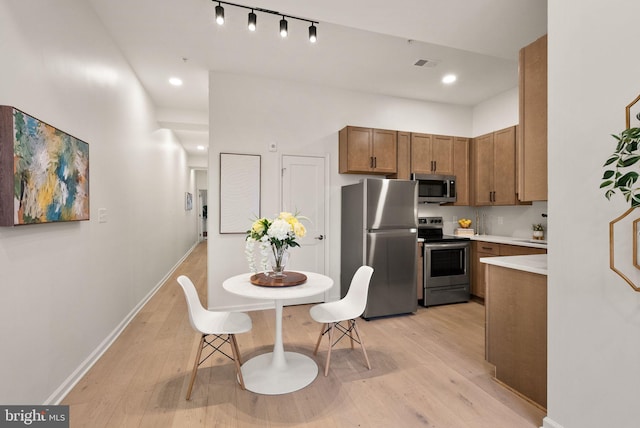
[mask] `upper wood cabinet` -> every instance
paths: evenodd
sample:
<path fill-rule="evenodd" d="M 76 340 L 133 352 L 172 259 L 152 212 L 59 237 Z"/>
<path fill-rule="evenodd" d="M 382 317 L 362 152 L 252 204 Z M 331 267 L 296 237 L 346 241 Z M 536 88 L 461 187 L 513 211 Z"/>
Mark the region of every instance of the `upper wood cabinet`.
<path fill-rule="evenodd" d="M 516 146 L 515 136 L 516 132 L 515 127 L 511 127 L 481 136 L 473 139 L 471 150 L 471 162 L 472 199 L 473 205 L 479 206 L 486 205 L 515 205 L 517 201 L 516 196 L 516 158 L 515 154 Z"/>
<path fill-rule="evenodd" d="M 547 200 L 547 191 L 548 187 L 547 178 L 547 36 L 545 35 L 531 44 L 521 49 L 519 56 L 519 118 L 518 161 L 518 198 L 522 201 L 530 201 Z"/>
<path fill-rule="evenodd" d="M 397 170 L 397 131 L 347 126 L 339 131 L 339 173 L 386 174 L 394 174 Z"/>
<path fill-rule="evenodd" d="M 454 175 L 454 137 L 428 134 L 411 133 L 411 172 L 418 174 L 433 174 Z"/>
<path fill-rule="evenodd" d="M 469 179 L 470 175 L 469 158 L 469 138 L 455 137 L 453 139 L 453 173 L 456 177 L 456 201 L 453 205 L 460 206 L 468 206 L 470 203 L 470 184 Z"/>
<path fill-rule="evenodd" d="M 406 180 L 410 179 L 410 167 L 411 163 L 410 142 L 410 133 L 406 132 L 398 131 L 397 136 L 397 173 L 388 176 L 388 178 L 404 179 Z"/>

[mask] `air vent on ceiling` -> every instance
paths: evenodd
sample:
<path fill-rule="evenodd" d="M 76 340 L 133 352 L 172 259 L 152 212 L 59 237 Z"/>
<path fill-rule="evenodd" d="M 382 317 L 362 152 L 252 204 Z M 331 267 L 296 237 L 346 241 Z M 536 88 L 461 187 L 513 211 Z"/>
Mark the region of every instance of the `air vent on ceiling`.
<path fill-rule="evenodd" d="M 433 67 L 437 66 L 439 61 L 430 59 L 418 59 L 414 64 L 415 66 L 422 67 Z"/>

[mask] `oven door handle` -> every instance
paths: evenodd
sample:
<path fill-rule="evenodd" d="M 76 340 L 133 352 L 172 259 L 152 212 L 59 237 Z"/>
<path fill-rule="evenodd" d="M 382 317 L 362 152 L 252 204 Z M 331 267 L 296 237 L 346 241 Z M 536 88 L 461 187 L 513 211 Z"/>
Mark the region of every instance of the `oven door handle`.
<path fill-rule="evenodd" d="M 470 241 L 466 241 L 462 243 L 452 242 L 424 242 L 424 247 L 426 251 L 427 248 L 440 249 L 464 249 L 470 247 Z"/>

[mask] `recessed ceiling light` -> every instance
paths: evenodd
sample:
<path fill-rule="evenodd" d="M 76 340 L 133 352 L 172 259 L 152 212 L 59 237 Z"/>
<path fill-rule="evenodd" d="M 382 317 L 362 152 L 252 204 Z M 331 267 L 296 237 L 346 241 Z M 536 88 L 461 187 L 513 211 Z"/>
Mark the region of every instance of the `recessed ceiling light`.
<path fill-rule="evenodd" d="M 202 151 L 206 150 L 205 149 L 205 147 L 201 145 L 198 145 L 197 148 L 197 150 Z"/>
<path fill-rule="evenodd" d="M 172 77 L 169 79 L 169 83 L 174 86 L 182 86 L 183 82 L 182 79 L 176 77 Z"/>
<path fill-rule="evenodd" d="M 457 80 L 457 76 L 453 74 L 447 74 L 442 78 L 442 82 L 446 84 L 451 84 L 453 83 Z"/>

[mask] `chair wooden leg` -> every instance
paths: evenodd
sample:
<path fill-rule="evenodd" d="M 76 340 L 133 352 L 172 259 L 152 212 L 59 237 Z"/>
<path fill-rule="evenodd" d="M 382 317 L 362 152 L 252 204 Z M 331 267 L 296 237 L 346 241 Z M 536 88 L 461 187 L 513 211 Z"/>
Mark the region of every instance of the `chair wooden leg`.
<path fill-rule="evenodd" d="M 200 340 L 199 345 L 194 363 L 191 377 L 186 397 L 186 400 L 190 400 L 190 398 L 195 379 L 199 365 L 200 359 L 204 344 L 205 339 L 205 335 L 203 333 Z"/>
<path fill-rule="evenodd" d="M 349 332 L 350 343 L 351 345 L 351 349 L 354 349 L 354 342 L 353 333 L 351 332 Z M 347 321 L 348 325 L 349 330 L 350 329 L 355 326 L 355 321 L 353 320 L 349 320 Z"/>
<path fill-rule="evenodd" d="M 246 390 L 242 374 L 241 367 L 241 363 L 240 354 L 236 339 L 234 334 L 229 334 L 228 336 L 230 340 L 234 362 L 239 383 L 242 389 Z"/>
<path fill-rule="evenodd" d="M 325 378 L 328 374 L 328 371 L 330 363 L 331 352 L 333 345 L 333 339 L 334 335 L 335 323 L 331 323 L 331 326 L 329 330 L 329 348 L 327 356 L 327 358 L 325 366 Z"/>
<path fill-rule="evenodd" d="M 321 327 L 321 329 L 313 354 L 316 355 L 323 336 L 324 331 L 325 333 L 325 328 L 328 327 L 328 324 L 323 324 Z"/>
<path fill-rule="evenodd" d="M 362 350 L 364 354 L 368 369 L 371 370 L 371 367 L 362 338 L 359 333 L 356 322 L 355 320 L 351 320 L 353 321 L 353 325 L 354 331 L 355 331 L 362 348 Z"/>

